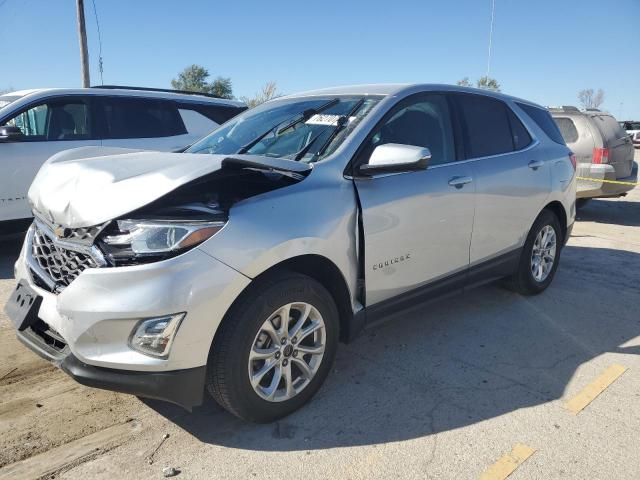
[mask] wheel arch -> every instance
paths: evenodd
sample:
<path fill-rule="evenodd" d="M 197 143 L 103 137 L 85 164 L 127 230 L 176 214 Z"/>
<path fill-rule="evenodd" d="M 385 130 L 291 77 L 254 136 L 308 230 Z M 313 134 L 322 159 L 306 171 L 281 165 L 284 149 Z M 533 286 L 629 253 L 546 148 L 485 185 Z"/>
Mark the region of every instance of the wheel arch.
<path fill-rule="evenodd" d="M 340 341 L 347 343 L 355 337 L 360 329 L 356 327 L 354 320 L 354 313 L 351 300 L 351 292 L 341 271 L 332 261 L 322 255 L 314 254 L 306 254 L 289 258 L 266 269 L 256 276 L 252 280 L 236 299 L 233 304 L 240 301 L 246 291 L 262 279 L 282 271 L 293 272 L 308 276 L 319 282 L 328 290 L 335 302 L 339 314 L 340 334 Z"/>
<path fill-rule="evenodd" d="M 559 221 L 562 229 L 562 235 L 563 243 L 565 243 L 567 231 L 568 231 L 567 214 L 564 207 L 561 202 L 555 200 L 548 203 L 542 210 L 548 210 L 555 214 Z"/>

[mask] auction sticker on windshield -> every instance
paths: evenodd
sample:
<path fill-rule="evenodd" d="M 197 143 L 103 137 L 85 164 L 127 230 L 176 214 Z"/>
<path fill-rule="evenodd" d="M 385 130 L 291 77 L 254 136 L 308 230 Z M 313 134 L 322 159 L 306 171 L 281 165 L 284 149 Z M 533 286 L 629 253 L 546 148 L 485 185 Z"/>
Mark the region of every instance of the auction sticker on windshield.
<path fill-rule="evenodd" d="M 315 114 L 308 119 L 305 123 L 309 125 L 318 125 L 337 126 L 339 120 L 342 115 L 322 114 Z"/>

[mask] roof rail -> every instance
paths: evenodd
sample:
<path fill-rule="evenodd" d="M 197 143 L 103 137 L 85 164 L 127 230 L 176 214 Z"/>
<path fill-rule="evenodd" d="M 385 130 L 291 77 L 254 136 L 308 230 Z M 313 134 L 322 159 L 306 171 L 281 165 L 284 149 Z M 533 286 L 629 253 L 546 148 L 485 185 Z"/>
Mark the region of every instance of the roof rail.
<path fill-rule="evenodd" d="M 562 108 L 563 110 L 568 111 L 579 111 L 578 107 L 572 106 L 563 105 Z"/>
<path fill-rule="evenodd" d="M 586 111 L 601 112 L 601 110 L 597 108 L 587 108 L 585 109 Z"/>
<path fill-rule="evenodd" d="M 167 89 L 147 87 L 121 86 L 119 85 L 96 85 L 89 88 L 102 89 L 122 89 L 138 91 L 147 91 L 156 92 L 171 93 L 191 95 L 196 95 L 203 96 L 211 98 L 216 98 L 222 100 L 226 100 L 211 94 L 206 93 L 202 92 L 198 92 L 183 90 Z"/>

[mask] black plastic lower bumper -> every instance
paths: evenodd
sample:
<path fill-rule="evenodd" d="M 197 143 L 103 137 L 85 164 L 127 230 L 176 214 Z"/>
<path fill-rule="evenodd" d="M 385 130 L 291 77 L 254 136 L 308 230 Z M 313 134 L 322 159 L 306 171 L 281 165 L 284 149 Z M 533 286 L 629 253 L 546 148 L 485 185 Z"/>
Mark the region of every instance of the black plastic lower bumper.
<path fill-rule="evenodd" d="M 190 411 L 194 406 L 202 405 L 206 373 L 206 366 L 180 370 L 156 372 L 131 371 L 93 366 L 82 362 L 69 351 L 67 346 L 63 351 L 55 351 L 42 343 L 38 337 L 27 330 L 17 333 L 18 339 L 36 353 L 57 366 L 79 383 L 91 387 L 131 394 L 143 397 L 167 401 L 178 405 Z"/>
<path fill-rule="evenodd" d="M 60 368 L 82 385 L 97 388 L 131 394 L 143 397 L 167 401 L 181 406 L 190 411 L 194 407 L 202 404 L 206 371 L 205 366 L 181 370 L 157 372 L 146 372 L 119 370 L 93 366 L 83 363 L 71 353 L 60 363 Z"/>

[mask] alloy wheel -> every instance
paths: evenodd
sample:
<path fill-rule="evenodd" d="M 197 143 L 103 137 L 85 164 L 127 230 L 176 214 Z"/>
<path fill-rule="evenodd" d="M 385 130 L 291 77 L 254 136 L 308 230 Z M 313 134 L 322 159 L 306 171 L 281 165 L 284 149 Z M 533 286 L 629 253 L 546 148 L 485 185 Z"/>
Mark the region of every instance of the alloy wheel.
<path fill-rule="evenodd" d="M 253 389 L 262 399 L 273 402 L 279 402 L 291 399 L 309 385 L 321 364 L 326 344 L 326 332 L 324 320 L 316 308 L 306 302 L 296 302 L 282 306 L 268 317 L 261 326 L 252 344 L 248 359 L 248 374 Z"/>
<path fill-rule="evenodd" d="M 538 233 L 533 244 L 531 260 L 531 269 L 532 275 L 536 282 L 542 283 L 549 275 L 553 267 L 555 261 L 557 246 L 557 237 L 554 228 L 550 225 L 545 225 Z"/>

